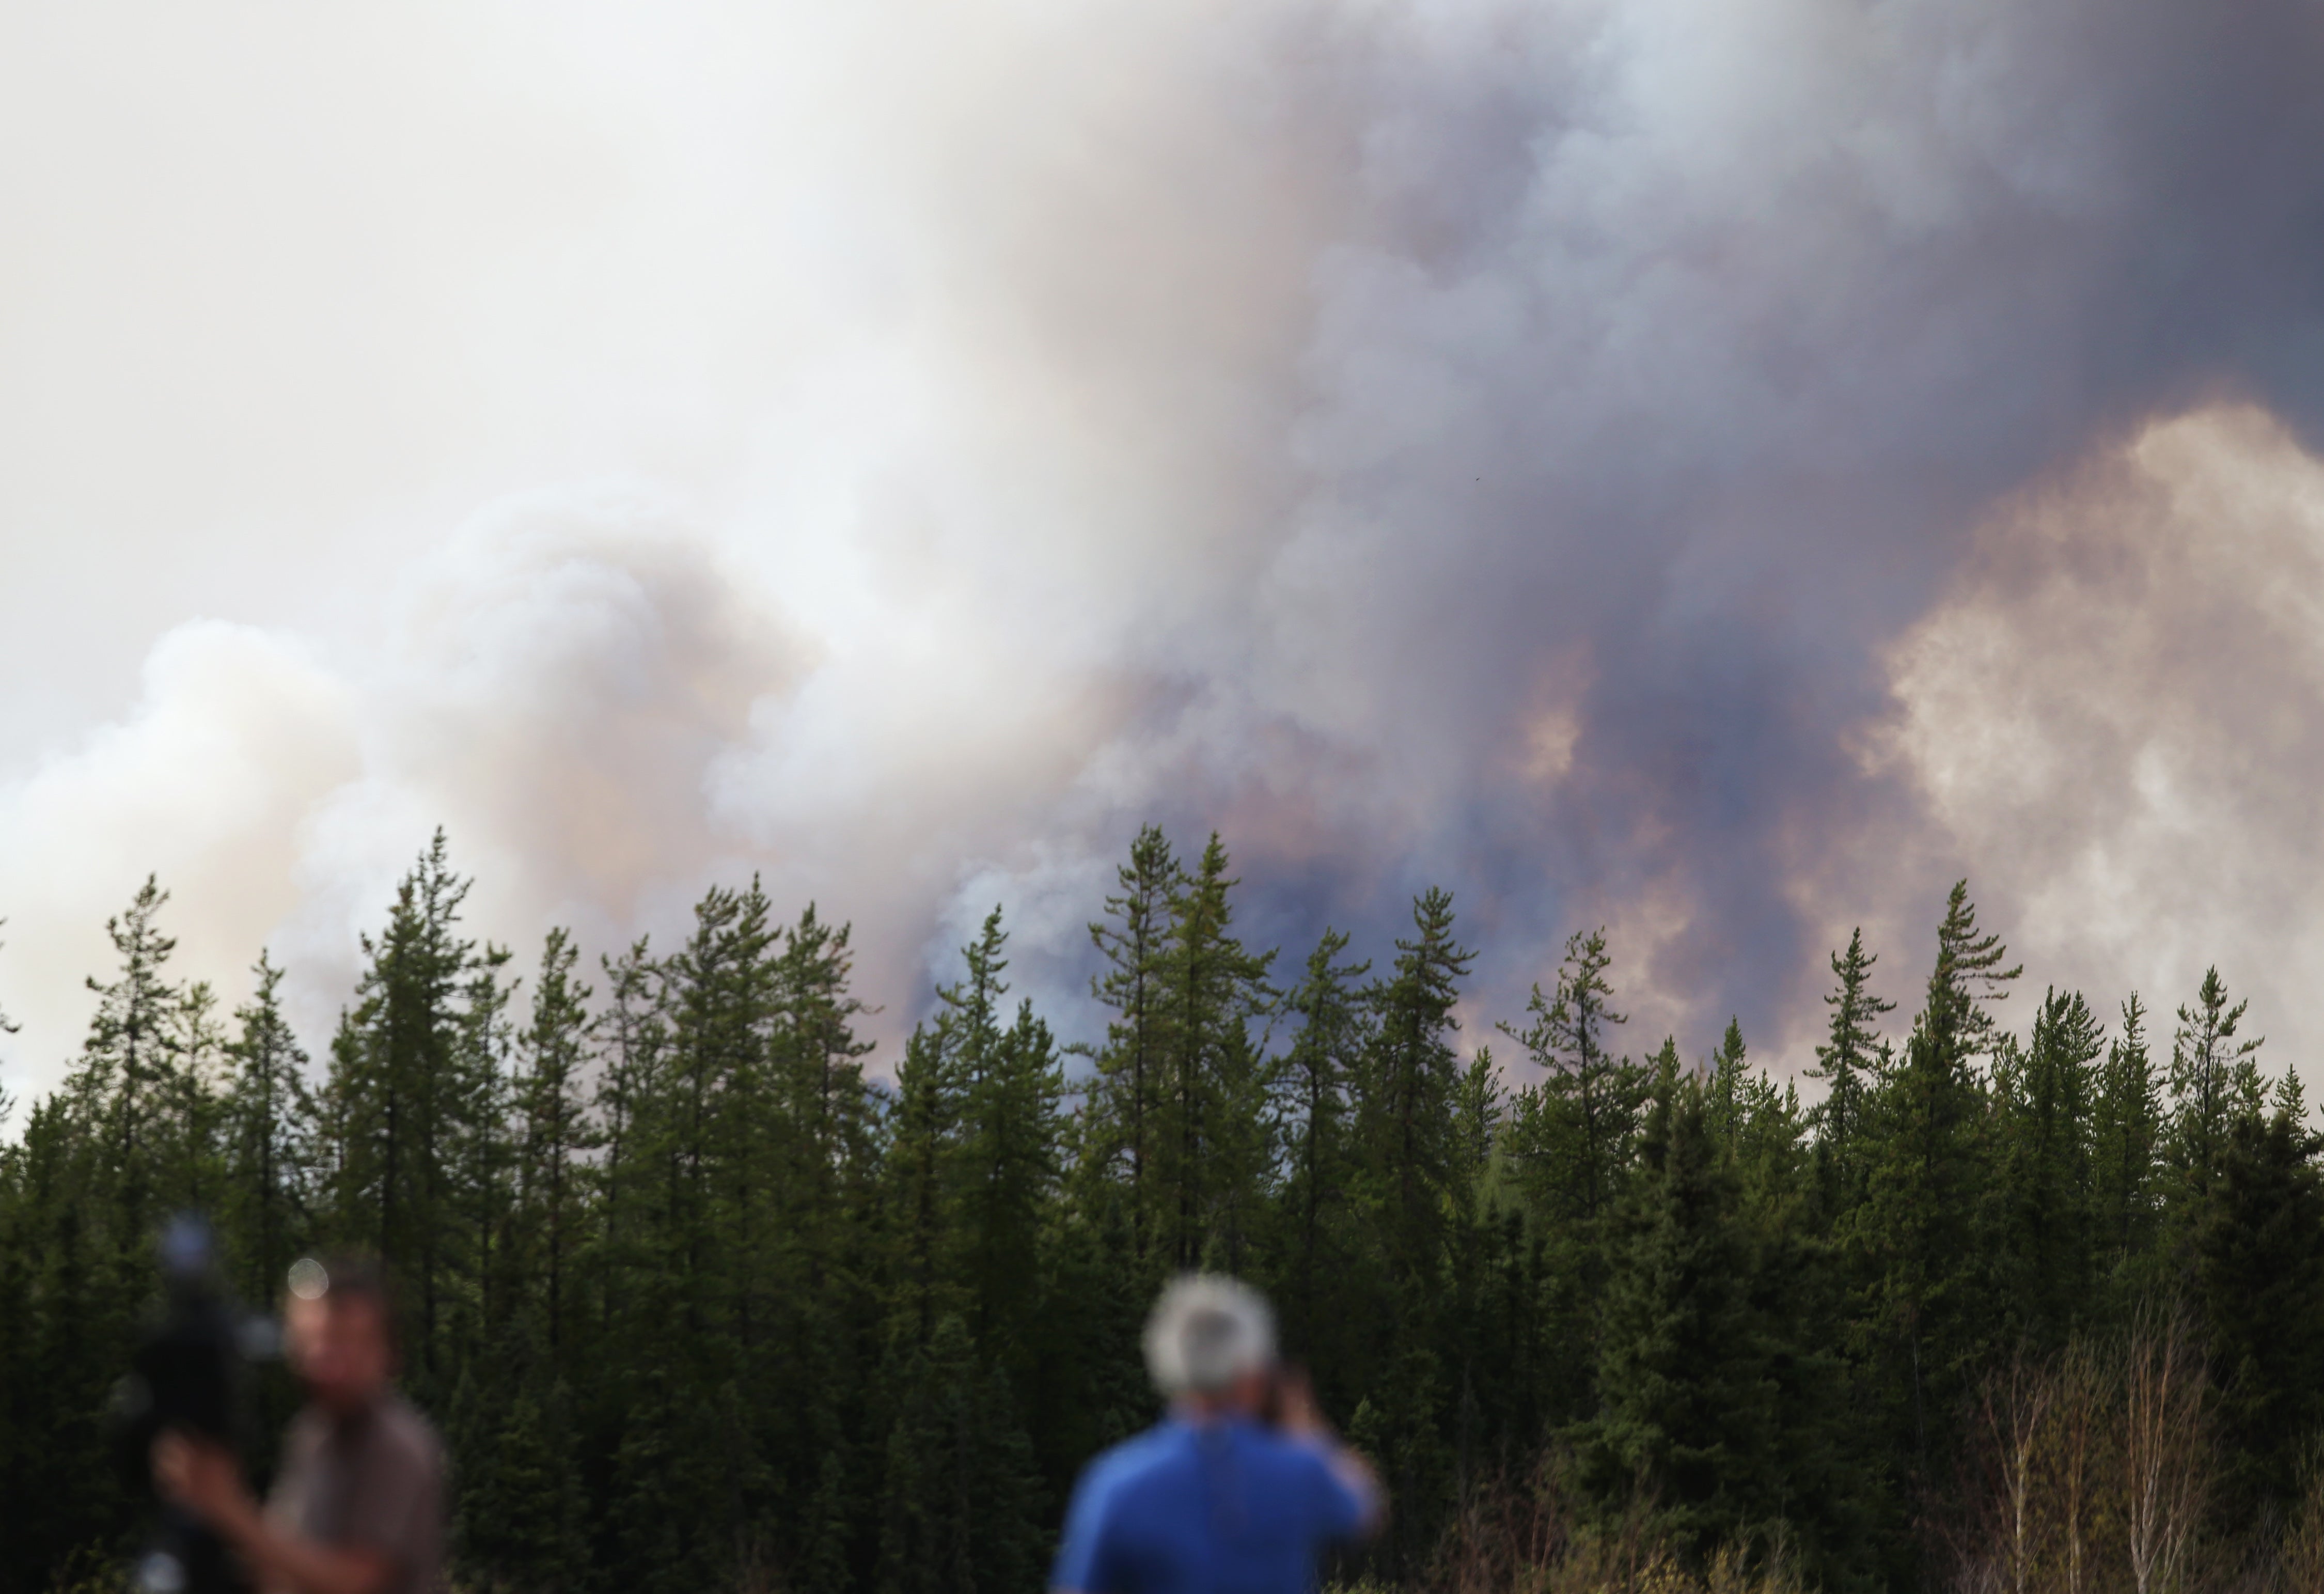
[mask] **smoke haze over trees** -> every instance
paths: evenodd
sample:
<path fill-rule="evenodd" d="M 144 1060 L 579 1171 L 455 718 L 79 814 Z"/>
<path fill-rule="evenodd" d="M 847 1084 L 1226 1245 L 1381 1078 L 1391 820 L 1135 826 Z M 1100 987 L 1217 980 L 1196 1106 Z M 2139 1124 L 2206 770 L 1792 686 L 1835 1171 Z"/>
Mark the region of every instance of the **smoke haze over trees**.
<path fill-rule="evenodd" d="M 1478 926 L 1480 1022 L 1514 1011 L 1572 923 L 1615 932 L 1637 1021 L 1700 1030 L 1738 1016 L 1757 1045 L 1803 1061 L 1817 1025 L 1817 953 L 1858 923 L 1894 946 L 1951 878 L 1974 872 L 2047 968 L 2175 990 L 2222 958 L 2298 1032 L 2319 972 L 2312 845 L 2324 688 L 2315 642 L 2324 49 L 2304 1 L 1483 0 L 1010 5 L 977 16 L 925 0 L 781 8 L 686 0 L 637 14 L 496 1 L 296 21 L 246 0 L 163 18 L 104 0 L 0 18 L 0 179 L 21 240 L 0 388 L 0 888 L 17 935 L 0 995 L 26 1028 L 15 1067 L 48 1089 L 88 1018 L 78 979 L 147 869 L 177 883 L 180 967 L 222 983 L 263 943 L 289 967 L 282 1000 L 311 1043 L 364 963 L 355 935 L 439 818 L 476 857 L 475 923 L 503 938 L 553 920 L 595 945 L 679 935 L 705 889 L 758 871 L 782 900 L 846 900 L 886 1056 L 992 900 L 1011 904 L 1016 978 L 1062 1013 L 1087 983 L 1078 925 L 1123 832 L 1150 815 L 1228 837 L 1268 939 L 1309 946 L 1327 922 L 1386 943 L 1413 894 L 1442 882 Z"/>
<path fill-rule="evenodd" d="M 1394 1585 L 1507 1589 L 1536 1553 L 1586 1587 L 1627 1587 L 1609 1568 L 1766 1563 L 1827 1589 L 2173 1587 L 2174 1567 L 2324 1564 L 2324 1501 L 2311 1468 L 2324 1424 L 2324 1170 L 2296 1071 L 2264 1072 L 2255 1016 L 2217 970 L 2178 1001 L 2030 987 L 1963 884 L 1942 903 L 1924 972 L 1854 936 L 1831 954 L 1815 1101 L 1758 1065 L 1745 1028 L 1660 1038 L 1625 1011 L 1619 940 L 1578 930 L 1499 1031 L 1460 1017 L 1480 950 L 1452 895 L 1426 889 L 1388 944 L 1270 948 L 1248 933 L 1233 864 L 1215 835 L 1197 851 L 1147 827 L 1089 908 L 1100 1028 L 1063 1032 L 1013 985 L 1010 928 L 996 908 L 957 952 L 886 1083 L 873 1074 L 846 923 L 749 884 L 711 889 L 680 939 L 632 944 L 589 967 L 561 927 L 526 959 L 469 934 L 470 889 L 440 834 L 392 892 L 327 1047 L 309 1058 L 281 1013 L 282 969 L 264 954 L 233 996 L 177 974 L 168 894 L 150 880 L 113 920 L 88 1036 L 57 1091 L 14 1101 L 0 1180 L 0 1590 L 38 1590 L 117 1549 L 129 1504 L 106 1485 L 102 1411 L 156 1290 L 154 1231 L 172 1210 L 215 1213 L 235 1287 L 262 1301 L 308 1248 L 364 1245 L 392 1262 L 407 1307 L 407 1384 L 450 1439 L 463 1586 L 503 1589 L 998 1589 L 1037 1584 L 1074 1469 L 1155 1414 L 1135 1346 L 1147 1304 L 1178 1268 L 1229 1268 L 1266 1286 L 1330 1414 L 1381 1463 L 1397 1507 L 1388 1536 L 1351 1570 Z M 289 1395 L 278 1372 L 263 1386 L 271 1421 Z"/>

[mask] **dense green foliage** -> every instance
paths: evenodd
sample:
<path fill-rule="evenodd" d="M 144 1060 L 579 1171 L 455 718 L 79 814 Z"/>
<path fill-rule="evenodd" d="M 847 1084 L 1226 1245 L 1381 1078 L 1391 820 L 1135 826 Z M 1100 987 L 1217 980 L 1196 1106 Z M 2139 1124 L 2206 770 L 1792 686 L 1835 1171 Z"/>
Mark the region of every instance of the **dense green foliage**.
<path fill-rule="evenodd" d="M 1010 988 L 1005 926 L 988 918 L 884 1083 L 868 1078 L 846 930 L 810 908 L 786 924 L 757 886 L 710 892 L 680 945 L 631 947 L 586 980 L 569 936 L 552 932 L 533 970 L 460 932 L 464 891 L 439 837 L 401 886 L 319 1067 L 285 1024 L 272 963 L 229 1019 L 208 988 L 174 983 L 154 886 L 110 926 L 117 958 L 68 1083 L 17 1112 L 0 1175 L 0 1594 L 28 1593 L 121 1538 L 133 1506 L 106 1473 L 102 1410 L 154 1293 L 152 1235 L 171 1210 L 214 1213 L 240 1291 L 263 1301 L 305 1248 L 360 1245 L 388 1258 L 408 1299 L 407 1383 L 453 1447 L 462 1581 L 474 1589 L 994 1590 L 1037 1587 L 1074 1470 L 1155 1414 L 1135 1347 L 1146 1304 L 1176 1269 L 1230 1268 L 1269 1290 L 1327 1407 L 1379 1461 L 1398 1508 L 1370 1572 L 1417 1582 L 1469 1503 L 1549 1467 L 1585 1517 L 1653 1528 L 1683 1562 L 1782 1540 L 1828 1589 L 1919 1587 L 1932 1574 L 1928 1525 L 1967 1485 L 1986 1375 L 2180 1300 L 2198 1315 L 2229 1445 L 2221 1521 L 2262 1520 L 2294 1496 L 2324 1414 L 2324 1180 L 2294 1083 L 2268 1089 L 2224 983 L 2208 975 L 2160 1063 L 2135 997 L 2110 1028 L 2079 993 L 2045 993 L 2023 1038 L 2002 1018 L 2015 969 L 1957 887 L 1917 1008 L 1894 1034 L 1860 935 L 1838 954 L 1813 1107 L 1754 1065 L 1734 1025 L 1696 1062 L 1672 1039 L 1636 1060 L 1603 934 L 1577 934 L 1507 1035 L 1528 1064 L 1514 1087 L 1456 1019 L 1470 964 L 1449 896 L 1431 890 L 1377 970 L 1333 932 L 1294 965 L 1239 938 L 1228 858 L 1215 838 L 1190 861 L 1148 829 L 1091 929 L 1105 1035 L 1069 1047 Z"/>

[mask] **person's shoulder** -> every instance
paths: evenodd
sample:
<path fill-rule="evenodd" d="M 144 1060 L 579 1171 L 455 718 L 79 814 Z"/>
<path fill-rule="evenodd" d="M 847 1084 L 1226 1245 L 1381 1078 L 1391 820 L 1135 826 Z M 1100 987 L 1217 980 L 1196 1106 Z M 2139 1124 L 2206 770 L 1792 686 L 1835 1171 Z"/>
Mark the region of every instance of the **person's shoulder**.
<path fill-rule="evenodd" d="M 1092 1464 L 1115 1470 L 1133 1470 L 1164 1461 L 1185 1447 L 1185 1434 L 1178 1424 L 1166 1421 L 1130 1436 L 1101 1452 Z"/>
<path fill-rule="evenodd" d="M 1166 1421 L 1121 1441 L 1093 1457 L 1084 1473 L 1088 1487 L 1107 1491 L 1118 1490 L 1171 1465 L 1187 1447 L 1185 1433 L 1176 1425 Z"/>
<path fill-rule="evenodd" d="M 1251 1442 L 1259 1453 L 1249 1457 L 1248 1471 L 1287 1495 L 1321 1505 L 1323 1527 L 1332 1536 L 1351 1535 L 1362 1531 L 1365 1524 L 1376 1517 L 1379 1504 L 1376 1484 L 1362 1465 L 1346 1466 L 1337 1447 L 1324 1435 L 1260 1431 Z"/>
<path fill-rule="evenodd" d="M 443 1445 L 438 1433 L 429 1419 L 400 1394 L 391 1393 L 383 1399 L 373 1416 L 377 1442 L 410 1463 L 440 1472 L 443 1460 Z"/>
<path fill-rule="evenodd" d="M 1288 1471 L 1329 1470 L 1328 1453 L 1323 1444 L 1314 1438 L 1289 1433 L 1267 1426 L 1255 1424 L 1243 1425 L 1238 1435 L 1256 1460 Z"/>

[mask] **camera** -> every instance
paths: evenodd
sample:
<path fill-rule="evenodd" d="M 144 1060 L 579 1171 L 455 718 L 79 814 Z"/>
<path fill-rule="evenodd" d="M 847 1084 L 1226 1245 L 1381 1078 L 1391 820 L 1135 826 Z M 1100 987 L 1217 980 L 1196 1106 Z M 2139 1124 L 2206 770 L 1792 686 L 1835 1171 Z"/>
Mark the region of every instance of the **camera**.
<path fill-rule="evenodd" d="M 168 1223 L 159 1246 L 164 1288 L 162 1312 L 134 1353 L 131 1371 L 115 1391 L 115 1451 L 125 1486 L 152 1501 L 153 1523 L 131 1569 L 131 1586 L 143 1594 L 248 1594 L 249 1585 L 223 1543 L 206 1525 L 153 1491 L 151 1454 L 156 1438 L 171 1431 L 233 1449 L 239 1445 L 248 1355 L 266 1335 L 264 1322 L 246 1322 L 230 1301 L 220 1278 L 214 1233 L 198 1215 L 182 1213 Z"/>

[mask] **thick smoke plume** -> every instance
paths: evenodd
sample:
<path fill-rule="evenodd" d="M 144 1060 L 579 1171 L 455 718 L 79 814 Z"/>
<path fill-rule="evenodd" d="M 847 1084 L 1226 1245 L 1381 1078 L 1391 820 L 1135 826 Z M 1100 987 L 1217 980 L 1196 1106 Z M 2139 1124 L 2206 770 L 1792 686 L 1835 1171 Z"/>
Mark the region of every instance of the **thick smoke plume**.
<path fill-rule="evenodd" d="M 60 262 L 175 218 L 192 241 L 162 310 L 137 274 L 39 276 L 45 330 L 0 400 L 23 456 L 0 529 L 14 548 L 71 525 L 105 557 L 152 549 L 113 606 L 56 543 L 11 598 L 12 666 L 110 670 L 134 620 L 154 636 L 139 696 L 52 720 L 0 797 L 0 1004 L 29 1019 L 6 1077 L 20 1091 L 55 1078 L 106 914 L 160 870 L 193 969 L 225 980 L 270 940 L 325 1024 L 391 880 L 439 820 L 478 882 L 477 928 L 529 942 L 554 917 L 601 945 L 675 926 L 703 884 L 746 872 L 858 924 L 867 994 L 907 1024 L 937 954 L 999 898 L 1018 927 L 1019 973 L 1078 1022 L 1080 928 L 1139 822 L 1222 831 L 1245 877 L 1250 931 L 1297 943 L 1336 921 L 1383 949 L 1412 890 L 1448 884 L 1482 947 L 1475 1018 L 1510 1014 L 1570 928 L 1607 921 L 1638 1027 L 1700 1049 L 1727 1014 L 1794 1062 L 1814 1022 L 1821 953 L 1859 919 L 1886 937 L 1892 994 L 1904 995 L 1945 882 L 1969 869 L 2040 977 L 2187 987 L 2213 956 L 2290 1005 L 2320 957 L 2287 867 L 2312 848 L 2319 680 L 2302 650 L 2254 652 L 2247 614 L 2293 636 L 2319 597 L 2311 449 L 2324 436 L 2324 21 L 2297 1 L 1672 0 L 950 8 L 899 2 L 807 12 L 698 4 L 634 17 L 486 7 L 297 42 L 314 76 L 429 87 L 346 107 L 266 69 L 267 36 L 206 37 L 178 75 L 52 30 L 16 53 L 34 117 L 115 96 L 187 108 L 177 189 L 108 143 L 78 156 L 92 185 L 117 176 L 118 235 L 53 208 Z M 133 407 L 85 337 L 124 314 L 155 346 Z M 301 182 L 293 138 L 370 183 Z M 2237 713 L 2200 712 L 2232 670 Z M 224 428 L 206 382 L 242 401 Z"/>

